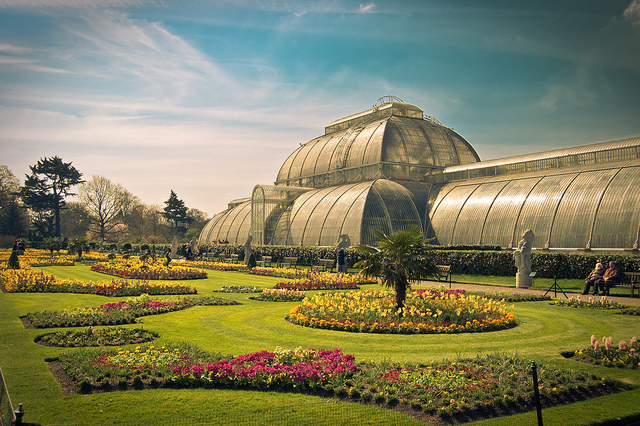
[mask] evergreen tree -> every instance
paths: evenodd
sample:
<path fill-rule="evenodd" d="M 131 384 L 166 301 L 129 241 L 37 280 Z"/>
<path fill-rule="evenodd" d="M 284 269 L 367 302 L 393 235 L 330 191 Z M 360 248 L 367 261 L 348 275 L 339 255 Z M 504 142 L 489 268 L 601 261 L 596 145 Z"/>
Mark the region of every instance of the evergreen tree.
<path fill-rule="evenodd" d="M 36 215 L 34 219 L 36 227 L 42 232 L 46 232 L 54 235 L 43 235 L 61 237 L 60 213 L 65 207 L 65 196 L 75 195 L 69 191 L 71 187 L 83 182 L 81 178 L 82 174 L 70 163 L 65 163 L 57 156 L 53 157 L 39 160 L 36 165 L 30 166 L 31 175 L 26 177 L 21 193 L 23 201 Z M 53 230 L 47 229 L 50 222 L 53 218 Z"/>
<path fill-rule="evenodd" d="M 163 215 L 170 223 L 174 232 L 185 232 L 185 225 L 188 225 L 193 219 L 187 215 L 188 211 L 183 200 L 178 199 L 177 196 L 173 190 L 171 190 L 169 199 L 163 203 L 167 206 L 165 206 Z"/>

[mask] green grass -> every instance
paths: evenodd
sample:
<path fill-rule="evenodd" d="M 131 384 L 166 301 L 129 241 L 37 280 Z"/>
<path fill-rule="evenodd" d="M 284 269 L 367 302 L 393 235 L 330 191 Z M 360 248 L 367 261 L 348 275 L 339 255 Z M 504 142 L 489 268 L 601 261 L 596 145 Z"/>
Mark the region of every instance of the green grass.
<path fill-rule="evenodd" d="M 305 328 L 288 323 L 283 319 L 296 302 L 264 302 L 249 299 L 251 293 L 223 294 L 213 292 L 223 286 L 254 286 L 270 289 L 279 279 L 232 272 L 208 271 L 209 279 L 186 282 L 197 287 L 199 295 L 215 295 L 236 300 L 244 304 L 237 306 L 202 306 L 141 319 L 142 326 L 161 335 L 157 343 L 191 341 L 208 352 L 238 355 L 259 350 L 272 350 L 277 346 L 293 349 L 298 346 L 328 349 L 339 348 L 361 360 L 424 361 L 473 357 L 478 353 L 513 352 L 540 364 L 590 372 L 640 386 L 640 371 L 591 366 L 563 358 L 559 353 L 588 346 L 591 335 L 613 337 L 616 342 L 640 335 L 640 321 L 638 317 L 620 315 L 610 311 L 564 308 L 545 302 L 525 302 L 512 305 L 519 325 L 512 329 L 488 333 L 445 335 L 404 335 L 362 334 Z M 92 295 L 58 294 L 0 294 L 0 363 L 14 404 L 23 403 L 27 412 L 25 421 L 46 424 L 103 423 L 135 419 L 140 423 L 176 424 L 182 414 L 193 423 L 241 424 L 254 421 L 258 424 L 336 424 L 422 424 L 403 415 L 376 407 L 336 401 L 319 397 L 289 393 L 204 389 L 180 390 L 162 389 L 63 396 L 59 386 L 47 369 L 45 359 L 79 348 L 59 348 L 36 345 L 33 340 L 44 330 L 25 330 L 18 317 L 32 311 L 96 306 L 115 299 Z M 639 414 L 639 389 L 625 393 L 543 410 L 545 424 L 566 424 L 579 425 Z M 111 278 L 92 272 L 88 266 L 79 265 L 72 267 L 48 267 L 43 269 L 61 277 L 98 281 Z M 492 425 L 535 424 L 535 412 L 478 423 Z"/>

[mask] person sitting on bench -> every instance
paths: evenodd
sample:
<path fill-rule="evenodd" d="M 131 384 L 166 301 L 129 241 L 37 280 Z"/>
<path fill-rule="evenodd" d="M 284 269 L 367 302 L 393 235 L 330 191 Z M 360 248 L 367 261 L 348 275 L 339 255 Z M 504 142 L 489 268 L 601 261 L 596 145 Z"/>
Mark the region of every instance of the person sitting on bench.
<path fill-rule="evenodd" d="M 616 284 L 620 284 L 622 280 L 622 274 L 618 268 L 615 261 L 611 261 L 609 264 L 609 268 L 606 271 L 604 275 L 604 294 L 609 295 L 610 288 L 615 286 Z"/>
<path fill-rule="evenodd" d="M 583 290 L 582 295 L 588 294 L 591 286 L 593 286 L 593 295 L 598 295 L 598 286 L 604 291 L 604 277 L 605 271 L 604 267 L 601 263 L 597 263 L 595 269 L 590 273 L 585 282 L 585 286 Z"/>

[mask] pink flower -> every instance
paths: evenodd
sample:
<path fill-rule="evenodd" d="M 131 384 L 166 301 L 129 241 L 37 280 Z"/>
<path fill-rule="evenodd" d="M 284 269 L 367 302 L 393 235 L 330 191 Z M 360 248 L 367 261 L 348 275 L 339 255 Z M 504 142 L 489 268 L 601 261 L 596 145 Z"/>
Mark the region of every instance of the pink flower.
<path fill-rule="evenodd" d="M 591 346 L 594 346 L 595 342 L 597 341 L 595 335 L 592 335 L 591 338 Z"/>
<path fill-rule="evenodd" d="M 598 341 L 597 340 L 594 344 L 594 350 L 597 351 L 600 349 L 600 345 Z"/>
<path fill-rule="evenodd" d="M 620 341 L 619 344 L 619 350 L 626 350 L 628 349 L 627 345 L 625 341 Z"/>

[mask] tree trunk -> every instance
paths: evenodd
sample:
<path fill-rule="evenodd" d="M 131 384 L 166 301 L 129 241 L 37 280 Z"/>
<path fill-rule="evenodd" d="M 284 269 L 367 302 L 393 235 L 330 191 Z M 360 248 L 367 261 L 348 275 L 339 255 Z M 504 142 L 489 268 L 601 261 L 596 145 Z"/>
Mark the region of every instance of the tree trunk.
<path fill-rule="evenodd" d="M 398 310 L 404 307 L 406 297 L 407 283 L 406 279 L 402 279 L 397 282 L 395 286 L 396 298 L 396 310 Z"/>

